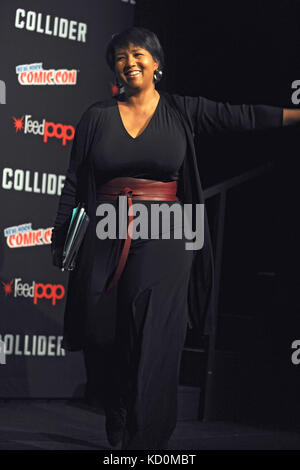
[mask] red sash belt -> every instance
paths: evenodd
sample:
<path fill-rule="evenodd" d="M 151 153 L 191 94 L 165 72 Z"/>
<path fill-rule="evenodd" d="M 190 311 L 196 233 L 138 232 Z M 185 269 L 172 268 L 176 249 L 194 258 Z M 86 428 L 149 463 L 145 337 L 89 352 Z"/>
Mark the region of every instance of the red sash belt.
<path fill-rule="evenodd" d="M 178 201 L 177 192 L 177 181 L 167 182 L 145 179 L 139 179 L 131 177 L 118 177 L 109 181 L 96 191 L 96 199 L 97 201 L 117 199 L 120 195 L 127 195 L 129 217 L 128 226 L 127 237 L 124 243 L 119 262 L 113 277 L 106 290 L 107 292 L 111 290 L 119 280 L 125 266 L 131 243 L 132 227 L 133 216 L 132 209 L 132 199 L 137 200 L 177 201 Z M 118 243 L 121 244 L 121 239 L 118 239 Z"/>

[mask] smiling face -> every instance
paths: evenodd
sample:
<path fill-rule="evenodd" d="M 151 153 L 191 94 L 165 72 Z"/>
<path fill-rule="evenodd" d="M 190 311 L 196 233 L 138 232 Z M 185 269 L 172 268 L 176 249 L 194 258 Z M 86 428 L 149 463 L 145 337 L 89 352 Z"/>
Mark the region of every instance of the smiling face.
<path fill-rule="evenodd" d="M 154 71 L 158 69 L 159 63 L 155 61 L 150 53 L 146 49 L 130 44 L 128 48 L 118 48 L 115 52 L 115 70 L 117 78 L 124 88 L 133 89 L 146 89 L 150 87 L 154 87 L 153 77 Z"/>

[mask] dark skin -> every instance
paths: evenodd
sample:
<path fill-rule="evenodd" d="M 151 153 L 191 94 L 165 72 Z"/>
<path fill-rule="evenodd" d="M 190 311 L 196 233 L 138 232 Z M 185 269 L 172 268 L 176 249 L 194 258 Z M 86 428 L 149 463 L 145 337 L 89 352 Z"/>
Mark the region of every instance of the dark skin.
<path fill-rule="evenodd" d="M 158 69 L 159 64 L 146 49 L 130 44 L 128 48 L 123 48 L 115 50 L 115 70 L 116 76 L 124 88 L 124 93 L 118 101 L 119 110 L 124 126 L 129 134 L 136 138 L 146 128 L 154 113 L 160 97 L 159 93 L 156 91 L 153 76 L 154 71 Z M 283 126 L 294 124 L 300 121 L 300 109 L 293 109 L 283 108 Z M 139 70 L 138 75 L 130 77 L 127 72 Z"/>
<path fill-rule="evenodd" d="M 283 111 L 283 125 L 288 125 L 296 123 L 299 121 L 300 121 L 300 110 L 298 109 L 290 109 L 284 108 Z"/>
<path fill-rule="evenodd" d="M 156 90 L 153 78 L 153 74 L 158 68 L 159 62 L 155 61 L 150 53 L 146 50 L 131 43 L 128 49 L 117 49 L 115 52 L 115 72 L 118 80 L 124 87 L 124 95 L 118 99 L 118 105 L 120 113 L 124 126 L 129 134 L 133 137 L 140 135 L 147 126 L 156 109 L 160 96 Z M 138 71 L 138 75 L 132 76 L 127 74 L 133 71 Z"/>

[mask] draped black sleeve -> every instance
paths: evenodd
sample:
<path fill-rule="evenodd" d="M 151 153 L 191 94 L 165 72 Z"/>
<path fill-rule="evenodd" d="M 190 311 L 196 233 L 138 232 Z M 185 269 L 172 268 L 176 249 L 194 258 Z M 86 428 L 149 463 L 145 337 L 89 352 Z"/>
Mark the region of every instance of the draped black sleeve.
<path fill-rule="evenodd" d="M 191 117 L 194 133 L 197 134 L 205 133 L 211 135 L 231 131 L 256 130 L 268 129 L 272 128 L 281 127 L 283 123 L 283 109 L 278 107 L 266 105 L 238 104 L 231 104 L 227 102 L 217 102 L 201 96 L 196 97 L 184 96 L 184 104 L 186 111 Z"/>
<path fill-rule="evenodd" d="M 72 145 L 69 164 L 66 174 L 66 176 L 59 202 L 51 238 L 52 248 L 53 249 L 64 244 L 69 220 L 73 209 L 78 202 L 77 192 L 78 182 L 82 169 L 83 165 L 85 162 L 91 142 L 97 123 L 98 112 L 96 107 L 92 105 L 82 115 L 76 127 L 74 139 Z"/>

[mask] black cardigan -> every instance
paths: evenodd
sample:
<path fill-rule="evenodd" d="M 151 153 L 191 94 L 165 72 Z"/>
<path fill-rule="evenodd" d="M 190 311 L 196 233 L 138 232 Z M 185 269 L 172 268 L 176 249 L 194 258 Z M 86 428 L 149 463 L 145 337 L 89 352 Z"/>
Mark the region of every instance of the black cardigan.
<path fill-rule="evenodd" d="M 79 201 L 84 201 L 91 220 L 78 256 L 75 270 L 70 272 L 64 316 L 64 326 L 62 348 L 71 351 L 81 351 L 86 344 L 86 327 L 87 311 L 90 307 L 89 300 L 89 286 L 95 242 L 96 212 L 95 183 L 92 161 L 89 150 L 95 136 L 101 134 L 101 116 L 102 110 L 115 104 L 115 97 L 91 105 L 83 114 L 77 126 L 71 152 L 70 162 L 60 200 L 52 234 L 52 250 L 60 252 L 65 238 L 72 210 Z M 178 194 L 183 203 L 205 203 L 199 173 L 194 143 L 195 134 L 214 134 L 234 130 L 262 129 L 282 126 L 282 109 L 271 106 L 259 105 L 233 105 L 226 103 L 218 103 L 202 97 L 181 96 L 160 91 L 161 98 L 177 115 L 185 130 L 187 141 L 187 151 L 181 168 L 178 183 Z M 211 318 L 213 303 L 214 282 L 212 246 L 206 211 L 205 212 L 204 235 L 204 246 L 199 250 L 194 251 L 194 259 L 189 280 L 188 301 L 189 326 L 197 328 L 203 333 L 209 334 L 211 330 Z"/>

